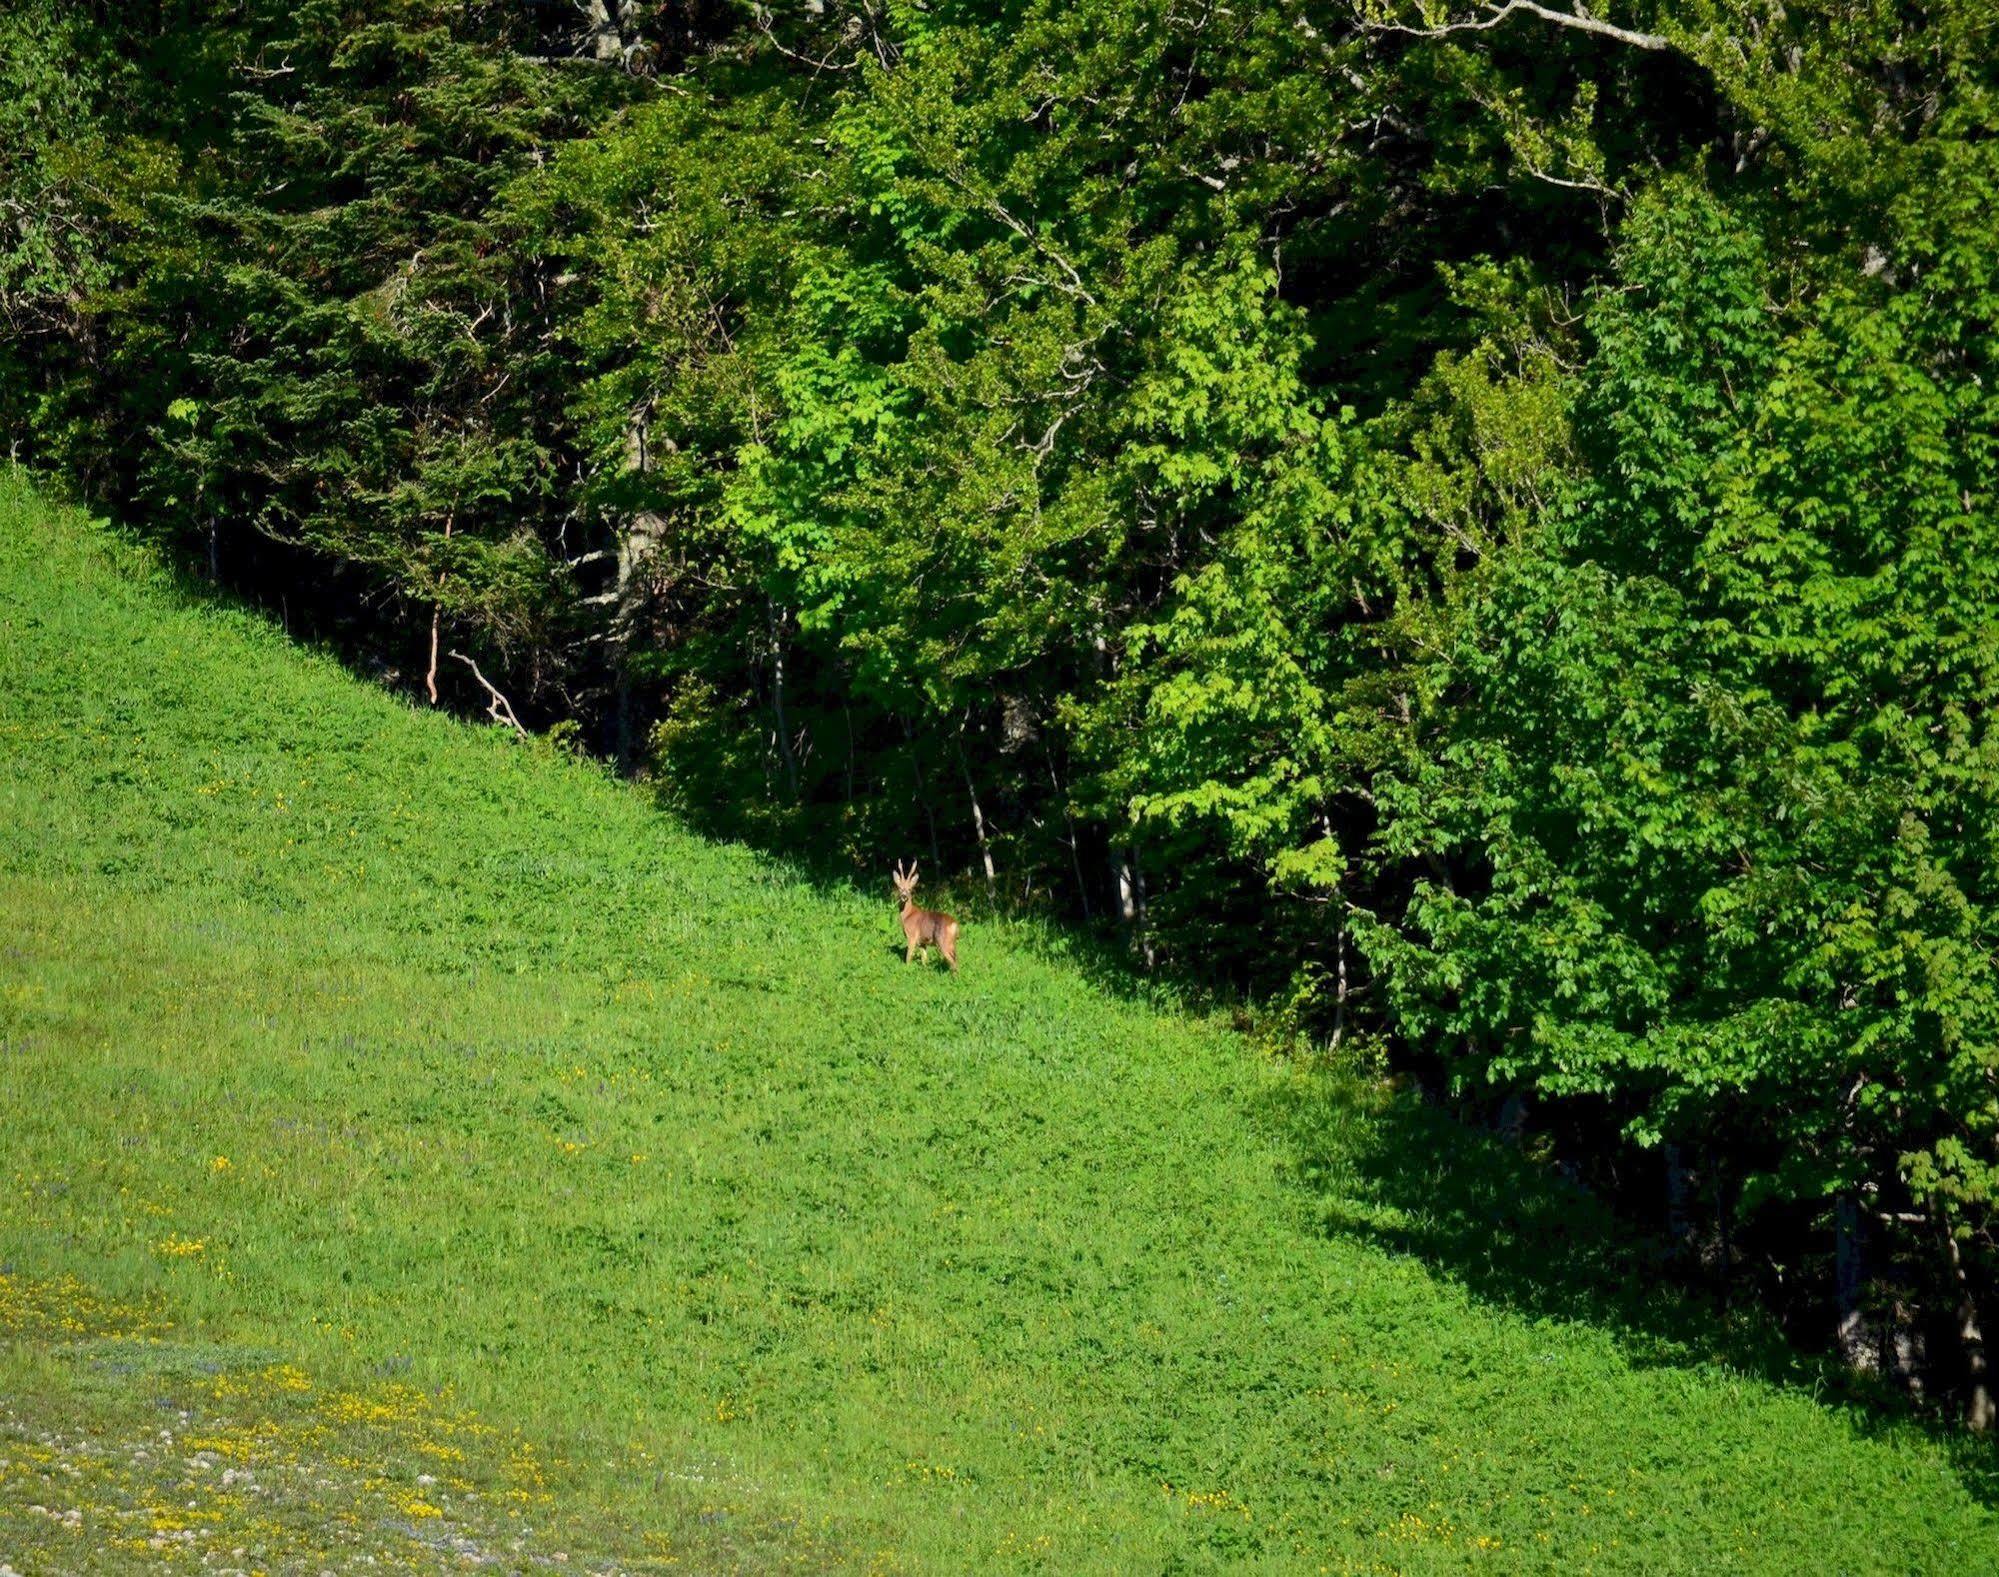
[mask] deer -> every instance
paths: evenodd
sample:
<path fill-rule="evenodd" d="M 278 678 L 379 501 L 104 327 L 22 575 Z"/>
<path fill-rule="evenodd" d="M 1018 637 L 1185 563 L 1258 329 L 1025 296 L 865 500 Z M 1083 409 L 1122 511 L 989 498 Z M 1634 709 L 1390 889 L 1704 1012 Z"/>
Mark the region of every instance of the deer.
<path fill-rule="evenodd" d="M 929 947 L 935 946 L 953 973 L 957 972 L 956 944 L 960 925 L 951 915 L 920 907 L 914 903 L 913 893 L 918 881 L 918 867 L 912 864 L 906 872 L 899 860 L 892 876 L 900 913 L 900 918 L 907 945 L 905 963 L 914 962 L 920 950 L 927 964 Z"/>

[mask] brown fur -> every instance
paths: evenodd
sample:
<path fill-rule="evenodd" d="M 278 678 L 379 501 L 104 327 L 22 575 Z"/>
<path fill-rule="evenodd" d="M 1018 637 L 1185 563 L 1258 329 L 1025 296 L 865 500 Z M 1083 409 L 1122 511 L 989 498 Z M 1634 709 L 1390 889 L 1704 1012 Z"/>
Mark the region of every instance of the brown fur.
<path fill-rule="evenodd" d="M 929 947 L 935 946 L 953 973 L 958 969 L 956 950 L 959 925 L 955 918 L 947 914 L 917 906 L 912 897 L 918 878 L 918 868 L 912 865 L 906 873 L 898 862 L 892 877 L 900 910 L 901 925 L 906 939 L 906 964 L 915 960 L 921 951 L 927 963 Z"/>

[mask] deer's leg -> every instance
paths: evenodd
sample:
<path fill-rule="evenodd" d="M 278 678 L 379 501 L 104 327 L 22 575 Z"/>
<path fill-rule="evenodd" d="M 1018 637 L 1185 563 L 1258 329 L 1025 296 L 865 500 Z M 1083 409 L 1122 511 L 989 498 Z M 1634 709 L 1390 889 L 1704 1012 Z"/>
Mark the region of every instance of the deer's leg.
<path fill-rule="evenodd" d="M 916 946 L 913 942 L 909 942 L 906 947 L 906 952 L 905 961 L 906 965 L 914 961 L 917 951 Z"/>

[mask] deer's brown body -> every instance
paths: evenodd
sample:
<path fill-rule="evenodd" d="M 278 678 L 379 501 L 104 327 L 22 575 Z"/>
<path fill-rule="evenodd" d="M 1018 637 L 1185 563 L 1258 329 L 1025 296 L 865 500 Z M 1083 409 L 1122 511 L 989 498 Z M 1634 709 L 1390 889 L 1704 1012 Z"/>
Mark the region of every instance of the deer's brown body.
<path fill-rule="evenodd" d="M 935 946 L 953 973 L 957 971 L 956 944 L 959 931 L 958 922 L 950 915 L 918 906 L 913 899 L 913 892 L 918 880 L 918 870 L 914 865 L 905 872 L 899 863 L 893 874 L 893 878 L 906 945 L 905 963 L 914 962 L 920 950 L 927 957 L 928 948 Z"/>

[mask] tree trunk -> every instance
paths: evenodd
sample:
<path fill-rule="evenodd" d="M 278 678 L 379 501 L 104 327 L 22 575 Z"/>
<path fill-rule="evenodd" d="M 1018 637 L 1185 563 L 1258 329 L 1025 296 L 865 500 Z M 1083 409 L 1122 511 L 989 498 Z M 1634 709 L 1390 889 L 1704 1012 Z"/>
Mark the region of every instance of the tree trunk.
<path fill-rule="evenodd" d="M 1668 1237 L 1675 1256 L 1686 1255 L 1692 1235 L 1692 1229 L 1689 1212 L 1689 1176 L 1681 1148 L 1677 1143 L 1669 1142 L 1662 1147 L 1665 1172 L 1666 1222 Z"/>
<path fill-rule="evenodd" d="M 627 667 L 621 655 L 616 661 L 614 698 L 615 748 L 617 766 L 621 773 L 629 774 L 634 770 L 636 751 L 633 724 L 631 685 Z"/>
<path fill-rule="evenodd" d="M 1068 840 L 1078 892 L 1086 924 L 1094 920 L 1093 909 L 1079 845 L 1079 834 L 1067 797 L 1062 788 L 1051 746 L 1045 753 L 1053 793 L 1061 807 L 1068 833 Z"/>
<path fill-rule="evenodd" d="M 918 799 L 925 818 L 934 873 L 941 877 L 942 859 L 933 809 L 930 803 L 925 779 L 920 760 L 916 755 L 913 729 L 905 719 L 902 726 L 910 750 L 911 762 Z"/>
<path fill-rule="evenodd" d="M 1141 954 L 1147 970 L 1152 969 L 1156 963 L 1155 951 L 1149 928 L 1147 890 L 1141 853 L 1135 844 L 1132 853 L 1132 867 L 1136 891 L 1138 922 L 1141 945 Z"/>
<path fill-rule="evenodd" d="M 772 652 L 773 702 L 778 750 L 790 794 L 796 799 L 799 789 L 799 774 L 791 742 L 786 703 L 784 652 L 781 613 L 773 600 L 768 605 L 768 625 Z"/>
<path fill-rule="evenodd" d="M 441 602 L 434 601 L 429 644 L 429 659 L 425 682 L 429 703 L 434 708 L 440 703 L 437 682 L 440 648 Z M 452 539 L 456 511 L 447 515 L 444 525 L 444 538 L 447 543 Z M 445 582 L 445 573 L 440 569 L 435 583 L 440 592 Z"/>
<path fill-rule="evenodd" d="M 1330 1038 L 1330 1047 L 1335 1050 L 1342 1044 L 1345 1032 L 1349 991 L 1348 968 L 1349 939 L 1345 922 L 1342 918 L 1336 940 L 1336 983 L 1335 1016 Z"/>
<path fill-rule="evenodd" d="M 1718 1268 L 1720 1297 L 1724 1309 L 1729 1306 L 1732 1287 L 1733 1257 L 1733 1223 L 1737 1189 L 1725 1162 L 1715 1161 L 1712 1166 L 1716 1203 L 1719 1264 Z"/>
<path fill-rule="evenodd" d="M 1872 1372 L 1878 1368 L 1878 1355 L 1861 1306 L 1865 1274 L 1862 1222 L 1858 1203 L 1850 1193 L 1841 1193 L 1834 1205 L 1836 1342 L 1843 1360 L 1855 1371 Z"/>
<path fill-rule="evenodd" d="M 1135 844 L 1128 844 L 1120 848 L 1114 848 L 1112 857 L 1120 920 L 1125 932 L 1128 947 L 1140 957 L 1147 968 L 1151 968 L 1155 961 L 1154 950 L 1146 926 L 1146 898 L 1142 869 Z"/>
<path fill-rule="evenodd" d="M 612 12 L 611 0 L 584 0 L 583 8 L 590 39 L 591 56 L 600 62 L 609 63 L 620 61 L 623 55 L 623 40 L 620 28 Z"/>
<path fill-rule="evenodd" d="M 967 758 L 961 746 L 959 751 L 961 767 L 969 799 L 976 839 L 981 859 L 989 900 L 996 898 L 996 871 L 990 847 L 987 826 Z"/>
<path fill-rule="evenodd" d="M 844 781 L 845 798 L 850 822 L 855 796 L 855 731 L 850 704 L 843 701 L 842 708 L 846 747 Z"/>
<path fill-rule="evenodd" d="M 1995 1407 L 1979 1311 L 1958 1240 L 1946 1229 L 1949 1256 L 1959 1295 L 1958 1331 L 1965 1372 L 1965 1419 L 1968 1429 L 1981 1433 L 1989 1431 L 1994 1423 Z"/>
<path fill-rule="evenodd" d="M 1898 1298 L 1892 1308 L 1890 1337 L 1883 1345 L 1891 1377 L 1912 1399 L 1921 1400 L 1925 1387 L 1926 1354 L 1922 1329 L 1912 1309 Z"/>

